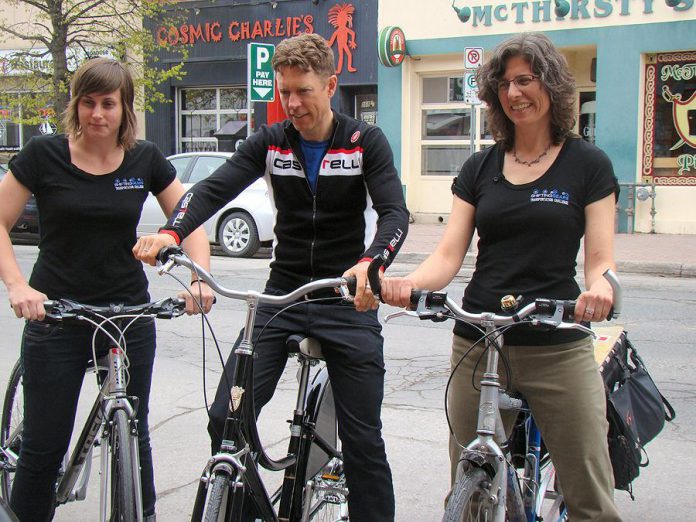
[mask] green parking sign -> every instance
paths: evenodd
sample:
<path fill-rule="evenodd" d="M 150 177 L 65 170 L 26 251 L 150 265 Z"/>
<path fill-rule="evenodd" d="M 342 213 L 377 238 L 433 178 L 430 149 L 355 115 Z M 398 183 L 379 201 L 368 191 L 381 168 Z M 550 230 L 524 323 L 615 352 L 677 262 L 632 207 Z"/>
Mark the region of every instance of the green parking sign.
<path fill-rule="evenodd" d="M 272 63 L 275 48 L 274 44 L 248 43 L 248 75 L 249 83 L 250 101 L 255 102 L 270 102 L 274 101 L 275 79 Z"/>

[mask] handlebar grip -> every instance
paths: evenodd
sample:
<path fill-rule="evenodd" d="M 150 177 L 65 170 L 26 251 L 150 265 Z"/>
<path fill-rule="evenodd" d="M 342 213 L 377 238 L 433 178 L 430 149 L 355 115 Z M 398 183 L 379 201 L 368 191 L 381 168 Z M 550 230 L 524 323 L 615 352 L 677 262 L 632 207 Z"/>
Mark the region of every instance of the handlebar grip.
<path fill-rule="evenodd" d="M 161 264 L 165 264 L 169 260 L 170 256 L 183 254 L 183 249 L 179 246 L 169 246 L 161 249 L 157 254 L 156 258 Z"/>
<path fill-rule="evenodd" d="M 383 267 L 386 262 L 386 257 L 382 254 L 381 254 L 374 257 L 368 268 L 367 275 L 371 290 L 374 295 L 379 298 L 380 301 L 383 302 L 380 295 L 381 293 L 381 281 L 379 277 L 379 270 Z"/>
<path fill-rule="evenodd" d="M 60 301 L 56 300 L 48 300 L 43 302 L 44 310 L 45 308 L 46 313 L 55 313 L 60 312 L 61 308 L 61 306 Z"/>
<path fill-rule="evenodd" d="M 563 309 L 562 320 L 565 322 L 574 322 L 574 317 L 576 302 L 575 300 L 557 300 L 540 298 L 535 300 L 536 311 L 542 315 L 553 316 L 556 312 L 557 305 L 561 305 Z"/>
<path fill-rule="evenodd" d="M 354 276 L 350 276 L 345 278 L 347 288 L 349 292 L 352 296 L 355 296 L 357 288 L 357 278 Z"/>

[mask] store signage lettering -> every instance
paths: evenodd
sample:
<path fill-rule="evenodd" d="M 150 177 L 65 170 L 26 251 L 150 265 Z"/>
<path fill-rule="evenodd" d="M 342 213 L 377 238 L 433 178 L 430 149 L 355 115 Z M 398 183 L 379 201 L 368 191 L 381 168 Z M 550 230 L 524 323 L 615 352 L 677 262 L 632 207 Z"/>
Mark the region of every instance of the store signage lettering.
<path fill-rule="evenodd" d="M 276 37 L 289 37 L 301 34 L 314 32 L 314 18 L 311 14 L 291 17 L 270 19 L 271 20 L 247 21 L 241 22 L 234 20 L 229 22 L 209 21 L 193 24 L 184 24 L 179 26 L 159 27 L 156 34 L 159 45 L 191 45 L 199 42 L 218 43 L 225 39 L 235 42 Z"/>
<path fill-rule="evenodd" d="M 508 4 L 492 4 L 477 6 L 471 6 L 471 22 L 474 27 L 481 25 L 488 27 L 492 26 L 494 22 L 504 22 L 511 20 L 518 24 L 548 22 L 557 19 L 553 13 L 554 5 L 552 0 L 524 2 L 515 2 Z M 621 16 L 627 16 L 639 9 L 643 14 L 649 15 L 654 13 L 654 2 L 663 0 L 569 0 L 570 6 L 570 12 L 567 18 L 574 20 L 597 18 L 598 19 L 606 18 L 617 13 Z M 676 11 L 685 11 L 692 8 L 695 0 L 681 0 L 679 4 L 672 9 Z"/>
<path fill-rule="evenodd" d="M 691 51 L 661 53 L 646 56 L 644 88 L 645 96 L 645 122 L 643 132 L 642 177 L 644 182 L 662 185 L 685 186 L 696 186 L 696 52 Z"/>

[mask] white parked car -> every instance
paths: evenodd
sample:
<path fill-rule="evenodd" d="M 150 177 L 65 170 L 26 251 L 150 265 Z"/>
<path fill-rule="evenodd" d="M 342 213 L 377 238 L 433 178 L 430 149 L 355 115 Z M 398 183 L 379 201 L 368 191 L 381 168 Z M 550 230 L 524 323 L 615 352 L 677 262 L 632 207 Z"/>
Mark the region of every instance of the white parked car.
<path fill-rule="evenodd" d="M 273 238 L 273 213 L 265 180 L 260 178 L 242 192 L 238 197 L 228 203 L 203 225 L 210 242 L 219 244 L 225 254 L 234 257 L 251 257 L 256 253 L 262 244 L 270 244 Z M 197 152 L 172 155 L 167 157 L 176 169 L 178 178 L 187 189 L 199 181 L 206 178 L 216 170 L 233 153 L 215 152 Z M 151 193 L 145 203 L 137 229 L 138 235 L 155 233 L 167 221 L 156 199 Z"/>

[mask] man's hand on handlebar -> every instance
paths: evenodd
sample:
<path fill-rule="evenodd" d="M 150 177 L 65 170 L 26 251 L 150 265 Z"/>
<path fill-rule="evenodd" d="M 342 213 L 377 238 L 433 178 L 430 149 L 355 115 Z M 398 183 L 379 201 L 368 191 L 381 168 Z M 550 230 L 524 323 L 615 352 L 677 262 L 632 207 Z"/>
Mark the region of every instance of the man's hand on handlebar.
<path fill-rule="evenodd" d="M 171 246 L 176 246 L 176 241 L 170 234 L 154 234 L 140 237 L 133 248 L 132 251 L 136 258 L 152 266 L 156 266 L 158 252 L 163 248 Z M 187 314 L 189 309 L 187 300 Z"/>
<path fill-rule="evenodd" d="M 390 305 L 403 308 L 411 308 L 411 293 L 416 287 L 408 277 L 386 277 L 382 279 L 381 297 L 384 302 Z"/>
<path fill-rule="evenodd" d="M 355 309 L 362 312 L 377 309 L 379 303 L 375 298 L 371 290 L 367 284 L 367 272 L 370 262 L 368 261 L 363 261 L 349 269 L 342 275 L 344 277 L 355 276 L 357 285 L 354 301 Z"/>

